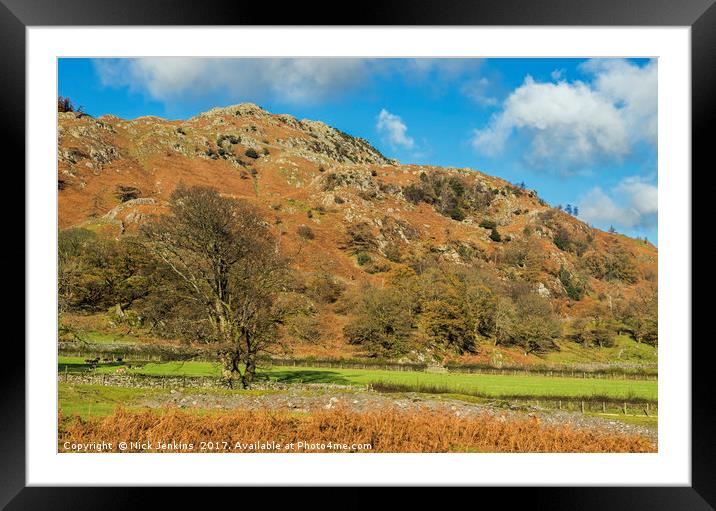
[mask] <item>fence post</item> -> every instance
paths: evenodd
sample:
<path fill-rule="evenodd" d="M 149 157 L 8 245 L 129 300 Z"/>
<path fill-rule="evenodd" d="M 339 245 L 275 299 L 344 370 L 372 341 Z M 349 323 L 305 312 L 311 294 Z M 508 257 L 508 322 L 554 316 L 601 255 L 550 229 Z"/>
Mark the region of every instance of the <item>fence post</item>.
<path fill-rule="evenodd" d="M 585 412 L 585 406 L 584 401 L 581 401 L 581 411 L 583 415 Z"/>
<path fill-rule="evenodd" d="M 623 412 L 625 416 L 627 413 L 627 404 L 625 401 L 623 404 Z"/>

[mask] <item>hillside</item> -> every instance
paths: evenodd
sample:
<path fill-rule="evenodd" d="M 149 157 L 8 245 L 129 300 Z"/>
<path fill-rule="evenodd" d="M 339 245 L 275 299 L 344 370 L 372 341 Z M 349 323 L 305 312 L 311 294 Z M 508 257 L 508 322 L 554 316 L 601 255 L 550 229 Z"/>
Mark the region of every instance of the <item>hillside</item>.
<path fill-rule="evenodd" d="M 552 348 L 524 349 L 482 338 L 475 350 L 461 350 L 463 360 L 489 360 L 498 344 L 513 361 L 555 351 L 576 339 L 584 347 L 628 335 L 654 346 L 657 340 L 641 333 L 645 319 L 633 312 L 641 302 L 654 301 L 657 281 L 657 248 L 647 242 L 595 229 L 565 212 L 550 207 L 533 191 L 476 170 L 401 164 L 384 156 L 364 139 L 356 138 L 317 121 L 299 120 L 289 115 L 274 115 L 250 103 L 214 109 L 182 122 L 151 117 L 126 120 L 111 116 L 94 117 L 73 112 L 58 113 L 58 188 L 60 229 L 81 228 L 115 239 L 133 235 L 156 214 L 166 213 L 168 200 L 178 185 L 215 187 L 223 195 L 253 202 L 268 222 L 305 286 L 304 292 L 312 301 L 310 313 L 282 331 L 294 354 L 357 356 L 366 350 L 359 342 L 348 343 L 347 327 L 362 310 L 359 304 L 366 285 L 379 289 L 396 286 L 402 272 L 420 276 L 433 266 L 479 270 L 479 281 L 520 303 L 514 288 L 518 283 L 550 304 L 563 329 Z M 435 326 L 424 318 L 415 324 L 421 335 L 432 335 Z"/>

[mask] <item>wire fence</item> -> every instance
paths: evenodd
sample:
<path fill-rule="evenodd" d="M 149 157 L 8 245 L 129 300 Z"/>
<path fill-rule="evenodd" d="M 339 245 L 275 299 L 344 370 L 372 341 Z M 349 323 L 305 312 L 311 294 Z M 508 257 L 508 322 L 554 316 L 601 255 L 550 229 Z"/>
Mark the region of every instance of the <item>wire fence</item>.
<path fill-rule="evenodd" d="M 593 368 L 576 367 L 512 366 L 498 367 L 486 364 L 450 364 L 444 365 L 421 363 L 408 363 L 377 359 L 324 359 L 313 357 L 300 358 L 280 357 L 264 357 L 259 360 L 260 365 L 267 367 L 277 366 L 284 367 L 305 367 L 333 369 L 362 369 L 369 370 L 432 372 L 499 375 L 504 376 L 534 376 L 592 379 L 658 380 L 658 373 L 655 366 L 616 366 L 600 365 Z M 181 361 L 216 361 L 216 357 L 209 351 L 177 347 L 105 344 L 78 343 L 60 343 L 58 353 L 63 356 L 91 359 L 105 359 L 150 362 Z"/>

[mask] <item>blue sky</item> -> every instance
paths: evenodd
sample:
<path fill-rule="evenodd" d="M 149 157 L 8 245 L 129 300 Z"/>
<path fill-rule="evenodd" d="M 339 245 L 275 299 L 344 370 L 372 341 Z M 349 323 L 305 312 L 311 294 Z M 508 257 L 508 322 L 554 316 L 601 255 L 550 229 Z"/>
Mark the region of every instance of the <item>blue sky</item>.
<path fill-rule="evenodd" d="M 640 59 L 239 59 L 145 58 L 137 59 L 59 59 L 58 94 L 69 97 L 91 115 L 113 114 L 127 119 L 151 114 L 172 119 L 185 119 L 216 106 L 251 101 L 272 112 L 319 120 L 353 135 L 365 138 L 387 155 L 403 162 L 474 168 L 516 183 L 523 181 L 551 205 L 578 205 L 580 218 L 603 230 L 613 225 L 619 232 L 657 242 L 657 61 Z"/>

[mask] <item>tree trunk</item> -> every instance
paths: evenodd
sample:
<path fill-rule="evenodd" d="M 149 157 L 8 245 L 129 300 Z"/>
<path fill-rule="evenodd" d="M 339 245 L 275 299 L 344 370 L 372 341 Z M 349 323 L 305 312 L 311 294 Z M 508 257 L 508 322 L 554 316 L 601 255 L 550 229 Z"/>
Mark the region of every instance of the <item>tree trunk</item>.
<path fill-rule="evenodd" d="M 223 367 L 222 375 L 227 384 L 231 388 L 233 388 L 233 381 L 236 379 L 240 379 L 243 386 L 243 376 L 240 370 L 241 354 L 239 349 L 228 349 L 221 354 L 221 359 Z"/>
<path fill-rule="evenodd" d="M 241 383 L 243 388 L 246 389 L 250 388 L 255 376 L 256 368 L 255 361 L 252 360 L 251 362 L 247 362 L 247 365 L 245 370 L 241 376 Z"/>
<path fill-rule="evenodd" d="M 244 337 L 246 346 L 245 357 L 245 369 L 241 377 L 241 381 L 243 388 L 250 388 L 251 385 L 255 377 L 256 371 L 256 360 L 257 356 L 256 349 L 252 344 L 251 334 L 246 329 L 244 332 Z"/>

